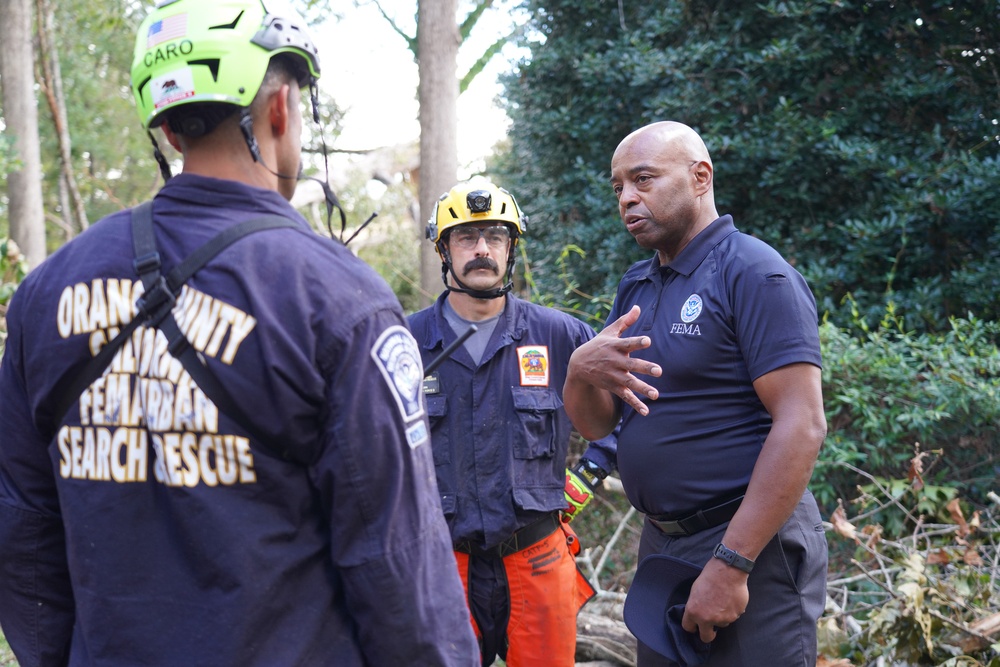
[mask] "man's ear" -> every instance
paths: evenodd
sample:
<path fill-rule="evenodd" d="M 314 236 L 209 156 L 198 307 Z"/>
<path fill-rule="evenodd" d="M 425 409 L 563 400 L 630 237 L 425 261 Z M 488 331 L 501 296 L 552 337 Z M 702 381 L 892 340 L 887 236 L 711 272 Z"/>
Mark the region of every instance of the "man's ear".
<path fill-rule="evenodd" d="M 269 116 L 268 116 L 272 131 L 277 136 L 282 136 L 288 131 L 290 120 L 290 112 L 289 105 L 291 104 L 290 93 L 290 85 L 284 84 L 269 97 L 267 107 Z"/>
<path fill-rule="evenodd" d="M 179 137 L 169 128 L 169 123 L 165 122 L 160 125 L 160 127 L 169 144 L 178 152 L 183 152 Z"/>
<path fill-rule="evenodd" d="M 712 165 L 707 161 L 703 160 L 696 163 L 692 168 L 694 173 L 696 193 L 699 196 L 711 190 L 713 182 L 714 172 Z"/>

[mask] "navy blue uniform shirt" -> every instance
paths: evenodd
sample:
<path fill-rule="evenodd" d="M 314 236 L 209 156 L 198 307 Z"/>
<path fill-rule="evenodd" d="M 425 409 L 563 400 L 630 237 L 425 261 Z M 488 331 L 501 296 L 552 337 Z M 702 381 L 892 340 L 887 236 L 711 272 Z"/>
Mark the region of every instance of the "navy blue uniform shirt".
<path fill-rule="evenodd" d="M 483 547 L 494 546 L 543 513 L 565 509 L 565 466 L 571 427 L 561 396 L 569 359 L 575 348 L 595 336 L 591 327 L 564 313 L 527 302 L 507 294 L 505 307 L 479 364 L 474 363 L 467 351 L 462 347 L 441 364 L 427 384 L 426 397 L 430 419 L 434 459 L 442 505 L 454 542 L 471 541 Z M 425 367 L 457 337 L 441 311 L 450 292 L 444 292 L 432 306 L 410 316 L 410 325 L 419 343 Z M 615 470 L 615 439 L 610 437 L 591 443 L 584 455 L 609 472 Z"/>
<path fill-rule="evenodd" d="M 179 174 L 154 199 L 155 231 L 166 271 L 223 229 L 262 214 L 279 214 L 302 226 L 256 233 L 227 248 L 186 284 L 173 311 L 183 332 L 256 426 L 309 465 L 273 459 L 213 405 L 166 350 L 164 335 L 142 326 L 64 419 L 53 412 L 54 395 L 132 315 L 142 288 L 134 269 L 128 211 L 101 220 L 30 273 L 14 297 L 8 315 L 9 337 L 0 377 L 0 622 L 21 665 L 341 665 L 478 665 L 478 654 L 436 489 L 420 384 L 419 354 L 396 299 L 381 278 L 340 244 L 318 237 L 279 194 L 227 181 Z M 59 428 L 52 442 L 41 435 Z"/>
<path fill-rule="evenodd" d="M 608 322 L 612 322 L 638 304 L 642 310 L 638 321 L 624 332 L 623 336 L 650 336 L 652 347 L 632 353 L 637 358 L 654 361 L 664 369 L 660 378 L 642 377 L 660 393 L 656 402 L 645 399 L 651 411 L 645 418 L 623 403 L 618 466 L 627 497 L 638 510 L 649 514 L 682 516 L 743 494 L 772 422 L 751 382 L 769 372 L 797 361 L 821 365 L 815 300 L 803 278 L 775 250 L 759 240 L 737 231 L 729 215 L 717 219 L 691 241 L 667 267 L 660 266 L 657 255 L 633 265 L 622 278 Z"/>

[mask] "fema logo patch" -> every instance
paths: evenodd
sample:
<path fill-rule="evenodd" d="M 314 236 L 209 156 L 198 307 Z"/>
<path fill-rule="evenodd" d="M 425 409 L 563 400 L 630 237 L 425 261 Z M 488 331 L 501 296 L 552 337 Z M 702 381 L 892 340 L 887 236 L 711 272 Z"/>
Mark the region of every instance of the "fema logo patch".
<path fill-rule="evenodd" d="M 423 415 L 423 407 L 421 399 L 421 389 L 423 378 L 423 367 L 417 343 L 408 329 L 400 325 L 396 325 L 384 330 L 372 348 L 370 353 L 394 396 L 401 415 L 405 421 L 409 422 Z"/>
<path fill-rule="evenodd" d="M 689 323 L 695 320 L 701 314 L 703 306 L 702 298 L 697 294 L 693 292 L 687 299 L 682 307 L 680 315 L 681 319 L 684 323 Z"/>

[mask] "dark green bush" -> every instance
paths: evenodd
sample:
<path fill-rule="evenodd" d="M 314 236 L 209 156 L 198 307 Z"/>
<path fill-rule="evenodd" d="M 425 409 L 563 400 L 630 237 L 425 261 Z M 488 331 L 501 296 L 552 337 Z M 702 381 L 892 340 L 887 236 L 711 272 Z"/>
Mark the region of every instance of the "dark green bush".
<path fill-rule="evenodd" d="M 890 2 L 886 0 L 773 0 L 745 3 L 705 0 L 652 3 L 591 0 L 525 0 L 532 18 L 524 40 L 531 54 L 505 81 L 511 126 L 509 151 L 495 167 L 531 218 L 530 236 L 536 283 L 543 294 L 562 290 L 558 253 L 569 242 L 586 250 L 586 257 L 569 257 L 569 268 L 582 294 L 608 295 L 629 263 L 647 255 L 622 227 L 608 180 L 612 152 L 626 133 L 655 120 L 681 120 L 702 133 L 714 158 L 719 211 L 733 214 L 739 229 L 763 238 L 780 250 L 809 280 L 821 309 L 842 327 L 851 321 L 849 293 L 859 316 L 874 327 L 890 300 L 909 330 L 944 331 L 950 319 L 972 313 L 984 320 L 1000 320 L 1000 188 L 996 187 L 1000 164 L 1000 6 L 994 0 Z"/>
<path fill-rule="evenodd" d="M 996 479 L 1000 441 L 1000 353 L 997 348 L 1000 326 L 973 317 L 949 320 L 949 329 L 938 334 L 905 331 L 891 308 L 877 327 L 869 329 L 860 319 L 853 330 L 842 329 L 825 322 L 820 329 L 824 360 L 823 381 L 829 431 L 813 481 L 813 489 L 822 504 L 830 510 L 839 498 L 854 498 L 859 478 L 839 463 L 846 463 L 882 477 L 891 477 L 913 457 L 915 449 L 943 451 L 930 483 L 960 486 L 970 498 L 982 500 Z"/>

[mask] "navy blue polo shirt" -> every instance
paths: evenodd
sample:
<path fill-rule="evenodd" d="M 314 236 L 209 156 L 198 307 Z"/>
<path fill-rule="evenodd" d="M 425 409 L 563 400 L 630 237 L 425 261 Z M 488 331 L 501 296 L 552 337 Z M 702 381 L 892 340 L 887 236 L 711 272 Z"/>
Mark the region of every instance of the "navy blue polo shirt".
<path fill-rule="evenodd" d="M 618 465 L 624 488 L 633 506 L 648 514 L 682 516 L 741 494 L 745 489 L 772 422 L 751 382 L 768 372 L 796 362 L 821 363 L 815 300 L 802 276 L 766 243 L 736 230 L 730 215 L 719 218 L 695 237 L 668 266 L 661 266 L 657 257 L 634 264 L 622 278 L 608 322 L 612 322 L 638 304 L 641 316 L 622 336 L 650 336 L 652 346 L 632 356 L 657 362 L 664 369 L 660 378 L 641 377 L 659 391 L 659 399 L 647 402 L 651 411 L 645 418 L 623 403 L 623 421 L 619 438 Z"/>

